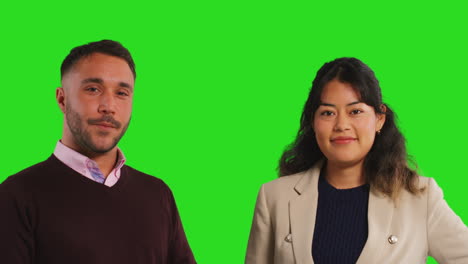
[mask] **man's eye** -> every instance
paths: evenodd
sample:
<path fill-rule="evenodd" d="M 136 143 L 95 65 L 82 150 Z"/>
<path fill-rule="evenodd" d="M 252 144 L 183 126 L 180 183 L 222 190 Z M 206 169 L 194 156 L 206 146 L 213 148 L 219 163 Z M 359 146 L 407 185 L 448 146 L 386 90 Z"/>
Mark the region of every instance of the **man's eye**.
<path fill-rule="evenodd" d="M 352 109 L 351 114 L 356 115 L 361 113 L 364 111 L 357 109 L 354 110 L 353 111 Z"/>
<path fill-rule="evenodd" d="M 126 92 L 118 92 L 117 94 L 120 96 L 128 96 L 130 95 Z"/>
<path fill-rule="evenodd" d="M 99 90 L 95 87 L 90 87 L 86 89 L 87 91 L 92 92 L 96 92 Z"/>

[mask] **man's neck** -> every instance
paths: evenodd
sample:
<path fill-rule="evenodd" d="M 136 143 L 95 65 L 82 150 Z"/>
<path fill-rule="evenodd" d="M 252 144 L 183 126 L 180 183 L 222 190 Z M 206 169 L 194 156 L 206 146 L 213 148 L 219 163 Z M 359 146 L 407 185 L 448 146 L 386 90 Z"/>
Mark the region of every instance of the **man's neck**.
<path fill-rule="evenodd" d="M 71 143 L 61 140 L 62 144 L 70 148 L 83 155 L 96 162 L 99 169 L 105 178 L 106 178 L 114 168 L 118 159 L 118 151 L 116 146 L 108 152 L 102 153 L 98 153 L 94 152 L 86 151 L 74 144 L 69 144 Z"/>
<path fill-rule="evenodd" d="M 355 164 L 342 165 L 338 164 L 328 161 L 326 165 L 326 170 L 325 168 L 327 182 L 333 186 L 338 189 L 348 189 L 360 186 L 365 184 L 365 179 L 363 171 L 363 161 L 359 162 Z"/>
<path fill-rule="evenodd" d="M 91 153 L 85 156 L 96 162 L 101 172 L 104 176 L 105 177 L 107 177 L 114 168 L 118 158 L 117 147 L 114 147 L 113 149 L 105 153 Z"/>

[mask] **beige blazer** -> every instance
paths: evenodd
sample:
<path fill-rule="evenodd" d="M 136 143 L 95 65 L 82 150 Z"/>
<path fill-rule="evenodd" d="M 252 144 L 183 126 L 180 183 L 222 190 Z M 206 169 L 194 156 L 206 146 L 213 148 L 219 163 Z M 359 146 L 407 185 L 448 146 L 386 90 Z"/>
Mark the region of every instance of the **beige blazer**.
<path fill-rule="evenodd" d="M 358 264 L 370 263 L 409 264 L 424 264 L 428 255 L 433 257 L 441 264 L 468 264 L 468 229 L 458 216 L 451 210 L 443 198 L 443 193 L 432 178 L 419 177 L 420 186 L 427 188 L 423 195 L 415 196 L 406 191 L 402 192 L 397 206 L 387 197 L 370 192 L 368 208 L 368 239 L 358 260 Z M 262 186 L 259 192 L 245 260 L 245 264 L 313 264 L 311 251 L 315 222 L 318 197 L 318 181 L 321 165 L 320 163 L 308 171 L 289 176 L 279 178 Z"/>

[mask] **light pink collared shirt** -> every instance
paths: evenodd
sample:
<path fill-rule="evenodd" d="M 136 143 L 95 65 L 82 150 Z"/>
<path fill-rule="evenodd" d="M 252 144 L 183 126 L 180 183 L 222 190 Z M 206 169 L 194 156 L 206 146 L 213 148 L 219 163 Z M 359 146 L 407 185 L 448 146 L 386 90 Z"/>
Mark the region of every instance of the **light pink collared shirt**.
<path fill-rule="evenodd" d="M 96 181 L 92 175 L 90 169 L 99 169 L 97 163 L 85 156 L 66 146 L 62 143 L 59 140 L 54 151 L 54 155 L 62 162 L 66 165 L 80 174 L 94 181 Z M 105 179 L 103 184 L 109 187 L 111 187 L 116 184 L 120 177 L 121 169 L 124 164 L 126 160 L 121 150 L 117 147 L 118 158 L 115 167 Z"/>

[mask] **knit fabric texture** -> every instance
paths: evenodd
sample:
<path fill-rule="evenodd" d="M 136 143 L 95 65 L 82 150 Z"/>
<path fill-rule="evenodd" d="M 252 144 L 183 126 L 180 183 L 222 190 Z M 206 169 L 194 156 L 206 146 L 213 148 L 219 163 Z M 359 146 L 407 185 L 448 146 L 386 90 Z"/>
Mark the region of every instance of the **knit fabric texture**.
<path fill-rule="evenodd" d="M 368 235 L 368 222 L 367 217 L 368 211 L 369 185 L 367 184 L 354 188 L 348 189 L 337 189 L 330 185 L 323 176 L 320 176 L 318 187 L 318 202 L 312 249 L 312 255 L 315 264 L 347 264 L 356 263 L 365 245 Z"/>
<path fill-rule="evenodd" d="M 122 166 L 120 179 L 113 187 L 109 187 L 82 176 L 64 164 L 52 155 L 49 159 L 26 169 L 8 178 L 0 186 L 0 263 L 65 264 L 100 264 L 107 263 L 118 264 L 195 263 L 193 255 L 186 239 L 172 193 L 166 184 L 161 180 L 138 171 L 128 166 Z"/>

